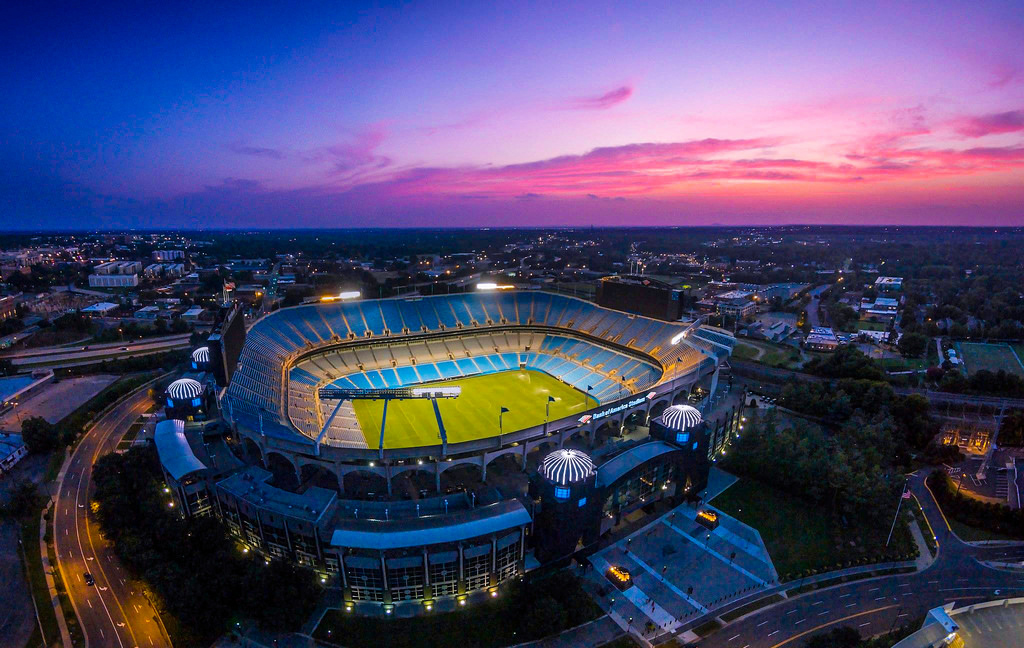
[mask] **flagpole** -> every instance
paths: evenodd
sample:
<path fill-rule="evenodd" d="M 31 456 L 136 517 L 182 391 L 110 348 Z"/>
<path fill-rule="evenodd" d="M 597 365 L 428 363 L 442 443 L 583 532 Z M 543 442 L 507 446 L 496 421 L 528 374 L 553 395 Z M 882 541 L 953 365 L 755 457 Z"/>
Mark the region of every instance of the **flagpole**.
<path fill-rule="evenodd" d="M 899 500 L 897 509 L 885 546 L 888 547 L 893 533 L 894 529 L 901 507 L 904 496 L 907 491 L 908 480 L 905 481 Z"/>

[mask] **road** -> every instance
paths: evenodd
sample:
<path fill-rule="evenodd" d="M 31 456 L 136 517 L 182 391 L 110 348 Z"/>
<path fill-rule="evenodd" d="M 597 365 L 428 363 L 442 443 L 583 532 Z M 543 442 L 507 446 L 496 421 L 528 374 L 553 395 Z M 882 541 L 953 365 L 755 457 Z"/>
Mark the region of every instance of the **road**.
<path fill-rule="evenodd" d="M 84 364 L 88 364 L 121 357 L 145 355 L 164 352 L 172 350 L 189 348 L 190 333 L 145 340 L 66 347 L 52 347 L 20 351 L 5 355 L 18 369 L 32 369 L 38 367 L 67 367 Z"/>
<path fill-rule="evenodd" d="M 799 647 L 809 635 L 843 625 L 854 627 L 864 636 L 883 633 L 920 618 L 930 609 L 954 601 L 959 605 L 1024 595 L 1024 573 L 1013 573 L 987 568 L 979 560 L 1024 561 L 1024 546 L 979 548 L 962 542 L 950 532 L 934 500 L 924 485 L 925 473 L 911 477 L 910 484 L 937 536 L 939 553 L 934 562 L 923 571 L 858 581 L 797 596 L 758 611 L 727 625 L 696 644 L 701 648 L 768 648 Z"/>
<path fill-rule="evenodd" d="M 152 400 L 144 390 L 123 401 L 95 424 L 76 447 L 66 473 L 59 477 L 54 523 L 58 566 L 89 646 L 125 648 L 168 647 L 172 644 L 157 619 L 157 612 L 144 595 L 139 584 L 132 581 L 90 518 L 92 464 L 101 456 L 113 450 L 133 422 L 150 407 Z M 91 573 L 95 579 L 95 586 L 88 586 L 84 579 L 84 573 Z"/>

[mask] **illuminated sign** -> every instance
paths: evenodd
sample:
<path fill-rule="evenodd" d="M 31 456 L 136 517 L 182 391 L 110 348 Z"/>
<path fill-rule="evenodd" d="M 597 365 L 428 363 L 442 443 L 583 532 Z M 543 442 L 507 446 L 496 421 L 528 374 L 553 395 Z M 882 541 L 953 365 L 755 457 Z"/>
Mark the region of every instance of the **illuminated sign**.
<path fill-rule="evenodd" d="M 696 522 L 710 530 L 714 530 L 719 525 L 718 515 L 716 512 L 708 510 L 700 510 L 696 516 Z"/>
<path fill-rule="evenodd" d="M 627 589 L 632 585 L 630 572 L 624 568 L 612 565 L 606 572 L 606 577 L 619 589 L 623 591 Z"/>
<path fill-rule="evenodd" d="M 613 414 L 644 404 L 648 399 L 646 396 L 642 396 L 621 404 L 593 414 L 593 420 L 601 419 Z"/>

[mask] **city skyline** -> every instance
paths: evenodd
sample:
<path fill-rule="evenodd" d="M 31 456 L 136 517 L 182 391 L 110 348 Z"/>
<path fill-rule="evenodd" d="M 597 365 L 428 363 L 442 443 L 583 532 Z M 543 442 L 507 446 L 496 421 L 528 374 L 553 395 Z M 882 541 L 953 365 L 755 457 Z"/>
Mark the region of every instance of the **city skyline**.
<path fill-rule="evenodd" d="M 36 8 L 7 22 L 2 77 L 11 91 L 0 102 L 6 132 L 0 154 L 6 172 L 0 186 L 3 229 L 130 227 L 306 227 L 793 224 L 1024 225 L 1024 66 L 1018 52 L 1024 29 L 1020 2 L 976 5 L 830 5 L 790 3 L 772 8 L 748 2 L 716 7 L 645 5 L 643 13 L 612 4 L 514 8 L 480 4 L 458 9 L 329 7 L 168 8 L 163 15 L 115 6 L 45 16 Z"/>

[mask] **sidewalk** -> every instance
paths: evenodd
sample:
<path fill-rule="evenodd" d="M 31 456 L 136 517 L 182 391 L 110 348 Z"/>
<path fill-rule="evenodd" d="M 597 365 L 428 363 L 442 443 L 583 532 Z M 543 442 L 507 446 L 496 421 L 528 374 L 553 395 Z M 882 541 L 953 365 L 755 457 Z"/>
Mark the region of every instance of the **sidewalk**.
<path fill-rule="evenodd" d="M 40 517 L 39 540 L 39 546 L 42 566 L 50 599 L 60 632 L 63 646 L 69 646 L 73 645 L 52 574 L 53 568 L 50 563 L 48 553 L 48 548 L 45 541 L 45 535 L 47 523 L 45 519 L 45 512 L 53 509 L 52 499 Z"/>

